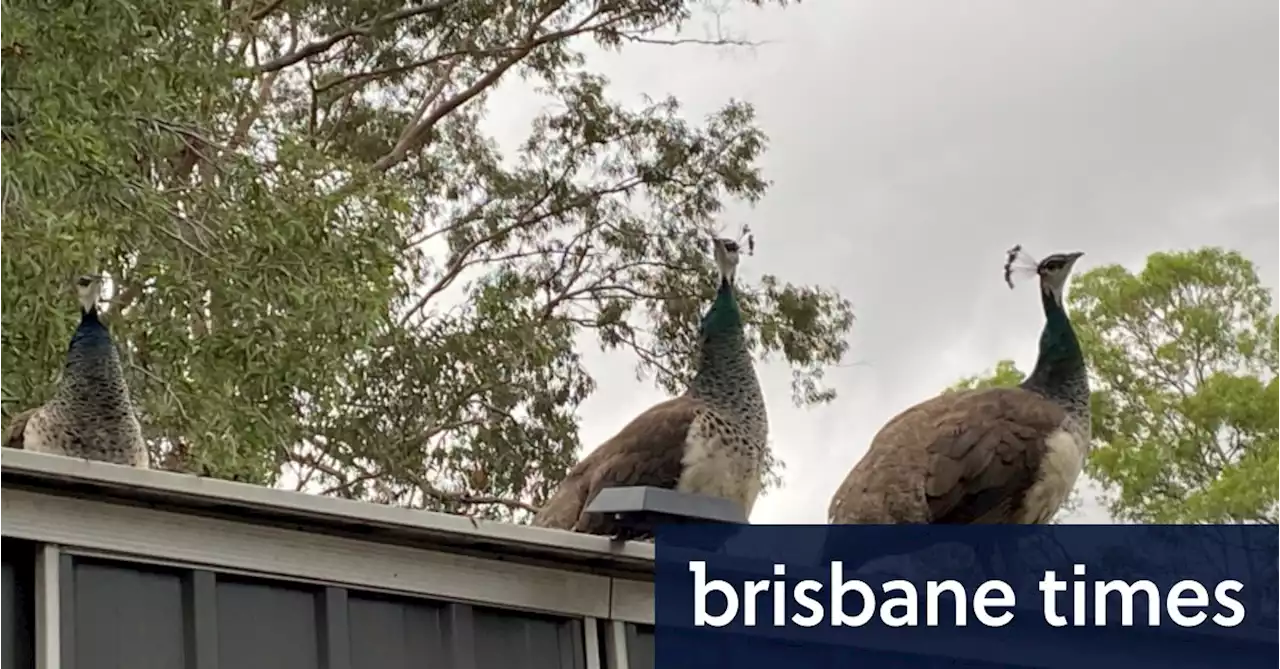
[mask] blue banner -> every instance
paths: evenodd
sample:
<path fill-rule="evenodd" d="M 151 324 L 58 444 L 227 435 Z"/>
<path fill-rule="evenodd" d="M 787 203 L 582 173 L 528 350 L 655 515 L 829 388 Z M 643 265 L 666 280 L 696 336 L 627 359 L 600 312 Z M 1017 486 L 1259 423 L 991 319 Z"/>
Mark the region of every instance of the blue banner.
<path fill-rule="evenodd" d="M 1278 533 L 1276 525 L 1230 526 L 920 526 L 773 526 L 675 525 L 658 528 L 656 547 L 656 669 L 806 669 L 822 667 L 866 667 L 870 669 L 941 667 L 1061 667 L 1075 669 L 1144 668 L 1240 669 L 1278 666 Z"/>

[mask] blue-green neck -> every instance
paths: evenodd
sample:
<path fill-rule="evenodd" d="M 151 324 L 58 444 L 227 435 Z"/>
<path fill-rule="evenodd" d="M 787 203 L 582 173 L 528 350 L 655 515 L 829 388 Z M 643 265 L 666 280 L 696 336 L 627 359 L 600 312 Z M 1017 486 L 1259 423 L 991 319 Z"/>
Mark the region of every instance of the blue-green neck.
<path fill-rule="evenodd" d="M 713 338 L 719 335 L 738 333 L 742 324 L 740 312 L 733 288 L 727 280 L 722 279 L 714 300 L 710 308 L 703 317 L 700 328 L 703 338 Z"/>
<path fill-rule="evenodd" d="M 83 310 L 79 325 L 73 334 L 67 352 L 63 376 L 58 393 L 64 401 L 97 403 L 117 401 L 111 389 L 119 386 L 122 381 L 120 362 L 109 331 L 100 319 L 96 309 Z"/>
<path fill-rule="evenodd" d="M 70 348 L 75 349 L 93 349 L 111 345 L 111 338 L 108 330 L 99 318 L 96 308 L 88 310 L 83 310 L 80 322 L 71 339 Z"/>
<path fill-rule="evenodd" d="M 1039 391 L 1051 397 L 1078 402 L 1082 395 L 1086 403 L 1088 391 L 1086 366 L 1078 340 L 1063 306 L 1048 290 L 1041 290 L 1046 321 L 1040 339 L 1038 359 L 1031 375 L 1023 382 L 1022 387 Z"/>
<path fill-rule="evenodd" d="M 742 317 L 732 286 L 726 281 L 722 281 L 712 305 L 703 317 L 700 329 L 700 347 L 696 373 L 690 389 L 695 395 L 713 399 L 730 392 L 733 388 L 754 382 L 754 374 L 742 327 Z"/>

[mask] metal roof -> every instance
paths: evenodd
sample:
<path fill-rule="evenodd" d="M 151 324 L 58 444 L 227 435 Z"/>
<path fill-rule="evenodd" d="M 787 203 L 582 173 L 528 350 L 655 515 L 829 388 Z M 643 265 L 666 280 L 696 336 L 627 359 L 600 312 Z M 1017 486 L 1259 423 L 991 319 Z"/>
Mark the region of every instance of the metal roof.
<path fill-rule="evenodd" d="M 100 462 L 5 448 L 0 450 L 0 477 L 4 488 L 54 492 L 120 504 L 151 506 L 167 510 L 327 534 L 533 564 L 543 564 L 603 574 L 649 580 L 653 574 L 654 546 L 643 542 L 613 543 L 609 538 L 349 500 L 158 470 L 147 470 Z"/>

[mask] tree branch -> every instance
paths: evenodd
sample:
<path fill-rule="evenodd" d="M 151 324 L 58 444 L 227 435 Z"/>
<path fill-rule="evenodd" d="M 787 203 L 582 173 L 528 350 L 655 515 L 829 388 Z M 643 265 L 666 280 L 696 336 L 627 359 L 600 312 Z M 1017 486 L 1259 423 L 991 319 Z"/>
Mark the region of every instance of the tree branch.
<path fill-rule="evenodd" d="M 312 42 L 255 67 L 251 71 L 255 74 L 262 74 L 283 69 L 312 56 L 325 52 L 340 42 L 353 37 L 367 35 L 380 25 L 396 22 L 422 15 L 442 12 L 461 0 L 438 0 L 406 8 L 377 17 L 363 24 L 345 29 L 323 39 Z"/>
<path fill-rule="evenodd" d="M 515 222 L 499 228 L 492 233 L 471 242 L 453 256 L 453 260 L 443 275 L 400 318 L 401 327 L 423 310 L 432 299 L 454 282 L 463 270 L 485 260 L 474 260 L 469 258 L 478 248 L 516 230 L 537 224 L 549 218 L 560 215 L 603 197 L 628 190 L 642 182 L 637 178 L 633 178 L 616 185 L 586 192 L 562 206 L 531 218 L 525 218 L 548 198 L 552 191 L 551 184 L 515 218 Z"/>
<path fill-rule="evenodd" d="M 271 99 L 272 93 L 279 71 L 272 71 L 262 74 L 259 80 L 257 94 L 250 103 L 249 108 L 239 120 L 226 146 L 226 150 L 233 150 L 239 147 L 247 140 L 253 125 L 260 117 L 265 107 Z"/>
<path fill-rule="evenodd" d="M 441 502 L 457 504 L 466 506 L 499 505 L 536 514 L 540 508 L 523 501 L 504 498 L 492 495 L 476 495 L 465 493 L 445 491 L 429 484 L 419 476 L 411 476 L 414 485 L 426 496 Z M 363 469 L 353 478 L 349 478 L 345 472 L 331 465 L 324 463 L 313 457 L 307 456 L 302 458 L 303 463 L 337 480 L 339 483 L 322 490 L 319 494 L 323 496 L 335 495 L 349 499 L 354 498 L 353 487 L 363 482 L 381 479 L 381 473 Z"/>
<path fill-rule="evenodd" d="M 410 125 L 402 135 L 400 141 L 385 155 L 376 161 L 372 168 L 376 172 L 386 171 L 403 161 L 410 152 L 425 143 L 430 131 L 440 119 L 467 103 L 499 80 L 501 76 L 535 50 L 542 45 L 603 27 L 603 25 L 590 25 L 591 21 L 596 18 L 601 10 L 597 8 L 571 27 L 537 36 L 537 31 L 548 18 L 560 9 L 560 5 L 555 5 L 542 12 L 525 35 L 524 43 L 510 48 L 511 53 L 492 69 L 477 79 L 469 86 L 445 102 L 424 118 Z M 624 20 L 623 16 L 609 20 L 613 22 Z"/>
<path fill-rule="evenodd" d="M 270 0 L 267 4 L 250 12 L 249 18 L 254 21 L 259 21 L 265 18 L 282 6 L 285 0 Z"/>
<path fill-rule="evenodd" d="M 415 484 L 424 495 L 439 501 L 469 506 L 490 505 L 499 505 L 514 509 L 520 509 L 535 514 L 539 511 L 538 507 L 520 500 L 508 499 L 496 496 L 486 495 L 475 495 L 445 491 L 426 484 L 424 481 L 415 481 Z"/>

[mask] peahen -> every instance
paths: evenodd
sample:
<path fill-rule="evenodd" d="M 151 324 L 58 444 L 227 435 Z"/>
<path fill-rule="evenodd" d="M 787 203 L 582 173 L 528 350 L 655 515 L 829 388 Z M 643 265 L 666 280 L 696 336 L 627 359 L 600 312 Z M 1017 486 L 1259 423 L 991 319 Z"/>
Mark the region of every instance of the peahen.
<path fill-rule="evenodd" d="M 102 276 L 86 275 L 78 278 L 76 285 L 81 306 L 81 319 L 71 339 L 62 376 L 54 397 L 40 407 L 25 411 L 14 417 L 5 430 L 4 441 L 5 446 L 145 468 L 149 468 L 149 456 L 133 406 L 116 348 L 107 328 L 100 319 L 97 306 L 101 296 Z"/>
<path fill-rule="evenodd" d="M 981 389 L 944 393 L 903 411 L 881 428 L 864 455 L 831 498 L 828 514 L 830 524 L 1041 524 L 1049 522 L 1068 496 L 1084 466 L 1091 445 L 1090 396 L 1086 367 L 1080 346 L 1064 306 L 1065 283 L 1080 253 L 1059 253 L 1033 264 L 1038 277 L 1045 320 L 1034 370 L 1018 387 Z M 1005 267 L 1005 278 L 1012 289 L 1010 276 L 1021 247 L 1013 247 Z"/>
<path fill-rule="evenodd" d="M 714 256 L 719 272 L 719 285 L 713 302 L 700 324 L 700 352 L 695 376 L 685 394 L 653 406 L 629 422 L 623 429 L 580 461 L 533 520 L 533 525 L 629 539 L 650 537 L 651 531 L 626 528 L 610 518 L 583 511 L 601 489 L 620 486 L 651 486 L 728 499 L 741 505 L 745 514 L 749 515 L 760 492 L 766 449 L 768 421 L 764 398 L 744 336 L 741 312 L 735 295 L 734 281 L 740 254 L 740 243 L 730 239 L 713 239 Z"/>

